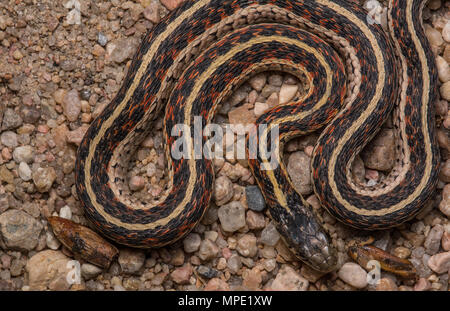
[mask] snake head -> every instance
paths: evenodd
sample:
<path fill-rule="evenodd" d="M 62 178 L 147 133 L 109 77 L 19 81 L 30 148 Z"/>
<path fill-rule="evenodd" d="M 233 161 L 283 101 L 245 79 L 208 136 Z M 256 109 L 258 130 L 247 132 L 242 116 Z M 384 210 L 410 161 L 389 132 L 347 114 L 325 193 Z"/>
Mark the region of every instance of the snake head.
<path fill-rule="evenodd" d="M 296 205 L 289 208 L 289 210 L 285 209 L 272 214 L 273 209 L 271 209 L 272 218 L 275 220 L 276 226 L 284 241 L 294 255 L 317 271 L 328 273 L 336 269 L 337 265 L 337 252 L 323 227 L 320 224 L 317 218 L 312 212 L 310 207 Z"/>

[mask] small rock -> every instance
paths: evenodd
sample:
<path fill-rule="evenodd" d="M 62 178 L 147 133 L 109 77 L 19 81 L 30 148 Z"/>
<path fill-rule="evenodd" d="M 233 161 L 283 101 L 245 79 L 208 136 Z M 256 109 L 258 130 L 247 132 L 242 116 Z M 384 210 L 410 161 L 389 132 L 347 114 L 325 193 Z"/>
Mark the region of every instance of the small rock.
<path fill-rule="evenodd" d="M 191 253 L 195 252 L 199 249 L 201 242 L 201 238 L 199 234 L 195 233 L 190 233 L 190 234 L 186 236 L 186 237 L 183 241 L 184 251 L 187 253 Z"/>
<path fill-rule="evenodd" d="M 229 291 L 230 289 L 229 285 L 224 281 L 218 278 L 212 278 L 207 284 L 204 289 L 206 291 Z"/>
<path fill-rule="evenodd" d="M 24 162 L 20 162 L 18 170 L 19 177 L 23 180 L 26 181 L 28 181 L 32 179 L 32 172 L 30 168 L 27 163 Z"/>
<path fill-rule="evenodd" d="M 72 122 L 76 121 L 81 111 L 81 101 L 77 90 L 72 90 L 68 92 L 67 92 L 63 100 L 62 107 L 65 115 L 70 122 Z"/>
<path fill-rule="evenodd" d="M 37 246 L 39 240 L 39 236 L 43 228 L 42 224 L 34 218 L 24 212 L 17 210 L 9 210 L 0 215 L 0 230 L 1 236 L 6 246 L 10 249 L 14 249 L 24 251 L 29 251 L 33 249 Z"/>
<path fill-rule="evenodd" d="M 214 189 L 214 196 L 217 206 L 221 206 L 229 202 L 234 195 L 233 189 L 233 185 L 231 181 L 227 176 L 221 175 L 216 179 Z"/>
<path fill-rule="evenodd" d="M 145 186 L 145 179 L 140 176 L 132 176 L 129 181 L 129 187 L 131 191 L 138 191 L 142 190 Z"/>
<path fill-rule="evenodd" d="M 292 268 L 286 265 L 282 268 L 278 272 L 275 279 L 272 283 L 271 290 L 284 291 L 306 291 L 309 285 L 309 282 L 299 274 Z"/>
<path fill-rule="evenodd" d="M 280 104 L 284 104 L 290 102 L 295 96 L 298 90 L 298 85 L 291 85 L 285 84 L 281 86 L 281 87 L 279 95 L 279 102 Z"/>
<path fill-rule="evenodd" d="M 440 81 L 444 83 L 448 81 L 450 81 L 450 67 L 446 60 L 442 57 L 441 56 L 437 56 L 436 61 L 439 77 Z"/>
<path fill-rule="evenodd" d="M 450 183 L 450 159 L 448 159 L 448 160 L 444 162 L 441 168 L 440 174 L 439 176 L 442 181 L 446 183 Z"/>
<path fill-rule="evenodd" d="M 0 137 L 0 141 L 4 146 L 8 147 L 13 148 L 17 147 L 18 143 L 18 138 L 16 133 L 11 131 L 6 131 L 2 133 Z"/>
<path fill-rule="evenodd" d="M 312 192 L 311 177 L 311 172 L 310 163 L 311 159 L 302 151 L 298 151 L 293 153 L 289 156 L 287 170 L 295 188 L 299 193 L 303 195 L 307 195 Z"/>
<path fill-rule="evenodd" d="M 261 233 L 260 241 L 264 244 L 270 246 L 275 246 L 278 242 L 280 238 L 280 235 L 272 221 L 266 227 Z"/>
<path fill-rule="evenodd" d="M 193 271 L 191 264 L 188 263 L 182 267 L 175 269 L 170 275 L 171 278 L 175 283 L 180 284 L 189 284 L 189 281 Z"/>
<path fill-rule="evenodd" d="M 28 273 L 28 284 L 31 290 L 38 290 L 40 291 L 48 289 L 53 290 L 67 290 L 71 287 L 67 280 L 70 272 L 73 272 L 73 265 L 70 265 L 71 259 L 67 257 L 61 252 L 52 250 L 46 250 L 36 254 L 29 259 L 26 265 L 26 270 Z"/>
<path fill-rule="evenodd" d="M 379 291 L 397 291 L 398 289 L 398 288 L 395 282 L 390 278 L 381 278 L 378 283 L 376 287 L 376 290 Z"/>
<path fill-rule="evenodd" d="M 85 263 L 81 265 L 81 274 L 85 280 L 89 280 L 95 278 L 102 273 L 102 269 L 94 265 L 87 263 Z"/>
<path fill-rule="evenodd" d="M 424 243 L 425 248 L 428 254 L 432 255 L 436 254 L 439 250 L 441 239 L 444 232 L 444 227 L 438 224 L 433 227 L 430 231 Z"/>
<path fill-rule="evenodd" d="M 89 126 L 85 124 L 82 125 L 73 131 L 69 131 L 66 135 L 67 139 L 67 142 L 72 143 L 78 146 L 79 146 Z"/>
<path fill-rule="evenodd" d="M 265 219 L 263 214 L 255 212 L 251 210 L 250 209 L 247 213 L 246 221 L 248 225 L 249 229 L 253 230 L 257 230 L 262 229 L 265 227 Z"/>
<path fill-rule="evenodd" d="M 350 262 L 346 262 L 341 268 L 338 273 L 339 278 L 340 278 L 345 282 L 353 287 L 361 289 L 366 287 L 367 285 L 367 272 L 361 267 L 355 263 Z"/>
<path fill-rule="evenodd" d="M 12 109 L 6 109 L 4 112 L 3 116 L 2 129 L 5 130 L 10 130 L 15 129 L 19 127 L 23 124 L 23 121 L 19 113 L 17 113 Z"/>
<path fill-rule="evenodd" d="M 34 151 L 32 146 L 26 145 L 28 146 L 22 146 L 15 148 L 13 154 L 13 158 L 16 163 L 20 163 L 23 162 L 29 164 L 33 162 L 34 158 Z"/>
<path fill-rule="evenodd" d="M 123 272 L 131 274 L 137 273 L 143 266 L 145 261 L 145 255 L 144 251 L 140 250 L 132 249 L 122 249 L 119 253 L 118 261 L 121 267 Z"/>
<path fill-rule="evenodd" d="M 256 102 L 254 108 L 254 113 L 256 117 L 260 117 L 262 115 L 270 108 L 268 104 L 266 103 L 264 103 Z"/>
<path fill-rule="evenodd" d="M 439 205 L 439 209 L 442 213 L 448 217 L 450 217 L 450 184 L 446 184 L 442 192 L 442 200 Z"/>
<path fill-rule="evenodd" d="M 411 254 L 411 252 L 408 248 L 404 247 L 398 247 L 394 249 L 393 254 L 398 257 L 404 259 L 408 258 Z"/>
<path fill-rule="evenodd" d="M 431 287 L 431 285 L 429 281 L 425 278 L 420 278 L 416 283 L 414 287 L 414 291 L 426 291 L 430 289 Z"/>
<path fill-rule="evenodd" d="M 443 99 L 450 101 L 450 81 L 446 81 L 448 82 L 443 83 L 440 88 L 440 93 Z"/>
<path fill-rule="evenodd" d="M 254 211 L 260 212 L 264 210 L 266 208 L 266 204 L 263 196 L 258 186 L 247 186 L 245 189 L 246 199 L 249 210 L 250 209 Z"/>
<path fill-rule="evenodd" d="M 97 36 L 97 40 L 98 44 L 102 46 L 102 47 L 106 46 L 106 45 L 108 41 L 107 35 L 106 37 L 102 32 L 99 32 Z"/>
<path fill-rule="evenodd" d="M 52 231 L 47 231 L 46 234 L 46 243 L 47 247 L 53 250 L 57 250 L 61 245 L 61 244 L 54 235 Z"/>
<path fill-rule="evenodd" d="M 197 269 L 197 273 L 201 276 L 205 278 L 210 279 L 218 276 L 219 274 L 219 272 L 215 269 L 202 265 L 200 265 Z"/>
<path fill-rule="evenodd" d="M 32 175 L 33 181 L 38 191 L 42 193 L 48 192 L 52 186 L 56 178 L 56 173 L 54 169 L 52 167 L 46 168 L 39 167 Z"/>
<path fill-rule="evenodd" d="M 257 253 L 258 250 L 256 242 L 256 237 L 252 234 L 244 234 L 238 241 L 237 247 L 237 251 L 243 256 L 248 257 L 254 257 Z"/>
<path fill-rule="evenodd" d="M 256 117 L 254 113 L 254 109 L 253 105 L 248 104 L 244 104 L 244 105 L 229 111 L 228 114 L 229 119 L 231 124 L 240 124 L 244 125 L 251 124 L 255 123 L 256 119 Z"/>
<path fill-rule="evenodd" d="M 233 255 L 228 259 L 227 263 L 228 269 L 229 269 L 231 273 L 236 273 L 240 270 L 242 266 L 242 262 L 240 257 L 237 255 Z"/>
<path fill-rule="evenodd" d="M 439 274 L 445 273 L 449 271 L 450 265 L 450 252 L 445 252 L 443 253 L 439 253 L 430 257 L 428 261 L 428 266 L 434 271 Z"/>
<path fill-rule="evenodd" d="M 283 82 L 283 77 L 281 75 L 277 74 L 271 74 L 268 79 L 268 83 L 271 85 L 278 87 L 281 87 Z"/>
<path fill-rule="evenodd" d="M 384 171 L 389 171 L 393 168 L 395 160 L 395 145 L 394 134 L 393 130 L 389 129 L 382 129 L 370 145 L 363 150 L 362 154 L 362 158 L 366 166 L 367 167 L 375 170 Z"/>
<path fill-rule="evenodd" d="M 60 209 L 59 217 L 70 220 L 72 219 L 72 212 L 70 207 L 66 205 Z"/>
<path fill-rule="evenodd" d="M 136 39 L 132 38 L 126 38 L 124 39 L 120 39 L 114 42 L 109 43 L 107 47 L 107 51 L 110 51 L 109 55 L 111 60 L 119 64 L 131 58 L 136 50 L 138 43 Z"/>
<path fill-rule="evenodd" d="M 258 268 L 254 268 L 250 270 L 249 269 L 245 270 L 243 274 L 243 281 L 242 285 L 248 289 L 252 290 L 256 290 L 260 287 L 262 280 L 262 276 L 260 271 Z"/>
<path fill-rule="evenodd" d="M 249 79 L 249 81 L 248 81 L 252 88 L 259 92 L 262 90 L 266 83 L 267 79 L 266 75 L 263 73 L 259 73 L 261 74 L 258 74 Z"/>
<path fill-rule="evenodd" d="M 448 232 L 444 232 L 444 233 L 442 237 L 442 246 L 443 250 L 448 251 L 450 251 L 450 233 Z"/>
<path fill-rule="evenodd" d="M 143 14 L 145 18 L 156 24 L 159 23 L 160 19 L 160 11 L 161 9 L 159 1 L 155 0 L 153 1 L 151 1 L 149 5 L 144 9 Z"/>
<path fill-rule="evenodd" d="M 230 203 L 219 208 L 218 212 L 218 216 L 223 230 L 229 232 L 234 232 L 244 227 L 246 223 L 245 220 L 245 208 L 238 202 L 234 201 Z"/>
<path fill-rule="evenodd" d="M 215 243 L 210 240 L 206 239 L 207 240 L 202 241 L 200 247 L 198 257 L 204 261 L 208 261 L 214 258 L 216 258 L 219 253 L 219 249 Z"/>

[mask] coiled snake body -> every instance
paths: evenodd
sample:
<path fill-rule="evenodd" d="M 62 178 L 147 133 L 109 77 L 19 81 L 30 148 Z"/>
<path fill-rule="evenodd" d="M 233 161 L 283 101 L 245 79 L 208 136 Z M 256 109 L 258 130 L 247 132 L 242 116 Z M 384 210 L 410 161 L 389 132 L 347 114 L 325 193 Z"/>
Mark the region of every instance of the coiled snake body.
<path fill-rule="evenodd" d="M 304 74 L 310 83 L 309 93 L 299 101 L 275 107 L 258 118 L 257 123 L 270 125 L 259 139 L 269 141 L 274 124 L 280 130 L 275 154 L 277 159 L 284 143 L 293 137 L 317 130 L 326 125 L 314 149 L 312 163 L 312 175 L 314 190 L 322 205 L 339 220 L 355 228 L 371 230 L 396 226 L 414 217 L 432 194 L 437 181 L 439 158 L 434 129 L 434 101 L 436 97 L 436 71 L 433 56 L 425 37 L 420 16 L 423 4 L 422 0 L 391 0 L 389 12 L 389 36 L 378 25 L 369 23 L 366 11 L 349 1 L 233 0 L 186 1 L 151 30 L 144 38 L 132 62 L 122 87 L 116 96 L 89 128 L 79 148 L 76 165 L 76 188 L 87 217 L 103 235 L 121 244 L 142 248 L 161 247 L 182 238 L 198 223 L 210 202 L 215 172 L 211 160 L 192 157 L 177 159 L 170 157 L 176 139 L 170 135 L 175 125 L 184 124 L 192 129 L 194 116 L 200 116 L 203 125 L 209 124 L 214 116 L 216 108 L 232 89 L 257 71 L 283 70 L 298 76 Z M 271 216 L 284 240 L 297 257 L 317 270 L 330 271 L 337 265 L 336 252 L 320 222 L 302 197 L 294 190 L 283 163 L 272 168 L 266 158 L 249 159 L 249 165 L 269 207 Z M 166 109 L 164 131 L 170 178 L 169 188 L 164 199 L 156 205 L 131 204 L 124 192 L 124 171 L 132 153 L 150 131 L 152 122 L 162 108 Z M 397 144 L 397 164 L 383 184 L 368 188 L 354 182 L 351 176 L 351 164 L 358 153 L 377 132 L 394 107 Z M 192 140 L 188 140 L 188 153 L 193 154 Z"/>

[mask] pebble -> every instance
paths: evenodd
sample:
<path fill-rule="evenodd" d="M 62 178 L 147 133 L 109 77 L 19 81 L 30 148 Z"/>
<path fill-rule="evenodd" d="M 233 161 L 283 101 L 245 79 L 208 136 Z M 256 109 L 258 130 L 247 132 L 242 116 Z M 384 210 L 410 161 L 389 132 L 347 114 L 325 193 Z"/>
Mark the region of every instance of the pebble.
<path fill-rule="evenodd" d="M 207 284 L 204 289 L 206 291 L 229 291 L 230 289 L 229 285 L 224 281 L 222 279 L 216 278 L 212 278 L 214 279 L 209 280 Z"/>
<path fill-rule="evenodd" d="M 437 56 L 436 59 L 436 63 L 438 71 L 439 78 L 442 83 L 444 83 L 448 81 L 450 81 L 450 67 L 446 60 L 442 57 L 441 56 Z"/>
<path fill-rule="evenodd" d="M 277 230 L 275 226 L 271 221 L 266 227 L 262 230 L 260 239 L 261 243 L 262 243 L 269 246 L 275 246 L 278 242 L 280 239 L 280 235 Z"/>
<path fill-rule="evenodd" d="M 251 233 L 250 234 L 246 234 L 241 237 L 238 241 L 237 248 L 237 252 L 238 250 L 239 254 L 245 257 L 254 257 L 257 253 L 258 250 L 256 237 Z"/>
<path fill-rule="evenodd" d="M 213 196 L 214 194 L 215 201 L 218 206 L 221 206 L 229 202 L 234 195 L 233 189 L 233 185 L 231 181 L 227 176 L 221 175 L 216 179 L 214 187 L 214 191 Z"/>
<path fill-rule="evenodd" d="M 72 213 L 71 208 L 67 205 L 60 209 L 59 217 L 70 220 L 72 219 Z"/>
<path fill-rule="evenodd" d="M 263 196 L 258 186 L 247 186 L 245 189 L 246 199 L 248 208 L 251 210 L 259 212 L 263 211 L 266 207 L 266 204 Z"/>
<path fill-rule="evenodd" d="M 439 274 L 445 273 L 449 271 L 450 267 L 450 252 L 442 252 L 444 253 L 439 253 L 430 257 L 428 261 L 428 266 L 435 272 Z"/>
<path fill-rule="evenodd" d="M 219 253 L 219 249 L 215 243 L 208 239 L 201 241 L 200 248 L 198 254 L 199 258 L 204 261 L 208 261 L 212 259 L 216 258 Z"/>
<path fill-rule="evenodd" d="M 265 220 L 264 215 L 263 215 L 260 213 L 255 212 L 251 210 L 250 210 L 247 212 L 246 221 L 249 228 L 249 229 L 254 230 L 259 230 L 264 228 L 266 223 Z"/>
<path fill-rule="evenodd" d="M 0 137 L 0 141 L 3 145 L 7 147 L 14 148 L 18 146 L 18 137 L 16 133 L 11 131 L 6 131 L 2 133 Z"/>
<path fill-rule="evenodd" d="M 443 163 L 441 167 L 440 176 L 439 174 L 440 179 L 446 183 L 450 183 L 450 159 L 449 159 Z"/>
<path fill-rule="evenodd" d="M 298 85 L 292 85 L 284 84 L 283 86 L 282 84 L 279 94 L 279 102 L 280 104 L 284 104 L 290 102 L 295 96 L 298 90 Z"/>
<path fill-rule="evenodd" d="M 187 253 L 191 253 L 195 252 L 199 249 L 201 242 L 201 238 L 199 234 L 195 233 L 189 233 L 183 241 L 184 251 Z"/>
<path fill-rule="evenodd" d="M 240 202 L 234 201 L 226 205 L 220 207 L 218 211 L 218 215 L 221 225 L 222 229 L 227 232 L 234 232 L 244 227 L 246 223 L 245 218 L 245 209 Z"/>
<path fill-rule="evenodd" d="M 102 273 L 102 269 L 94 265 L 87 263 L 85 263 L 81 265 L 81 274 L 85 280 L 89 280 L 95 278 Z"/>
<path fill-rule="evenodd" d="M 145 255 L 144 251 L 135 249 L 130 249 L 126 248 L 120 250 L 118 260 L 123 272 L 130 274 L 134 274 L 138 272 L 143 266 L 145 261 Z"/>
<path fill-rule="evenodd" d="M 256 268 L 250 269 L 246 269 L 243 274 L 243 281 L 242 285 L 246 288 L 250 290 L 258 290 L 261 284 L 262 280 L 262 275 L 259 269 L 259 268 L 254 267 Z"/>
<path fill-rule="evenodd" d="M 439 250 L 440 245 L 441 243 L 441 239 L 444 232 L 444 230 L 443 226 L 438 224 L 433 227 L 426 238 L 424 244 L 425 249 L 428 254 L 432 255 L 436 254 Z"/>
<path fill-rule="evenodd" d="M 81 101 L 77 90 L 69 90 L 71 91 L 67 92 L 63 99 L 62 107 L 63 107 L 64 114 L 70 122 L 73 122 L 77 120 L 79 115 L 81 111 Z"/>
<path fill-rule="evenodd" d="M 450 81 L 446 81 L 448 82 L 443 83 L 440 88 L 440 93 L 443 99 L 450 101 Z"/>
<path fill-rule="evenodd" d="M 291 267 L 286 265 L 280 269 L 271 285 L 271 290 L 282 291 L 306 291 L 310 283 Z"/>
<path fill-rule="evenodd" d="M 118 64 L 122 63 L 131 58 L 136 50 L 138 43 L 136 39 L 132 38 L 123 38 L 125 39 L 120 39 L 113 42 L 108 43 L 107 47 L 107 51 L 110 51 L 109 56 L 112 61 Z"/>
<path fill-rule="evenodd" d="M 228 269 L 229 269 L 231 273 L 236 273 L 240 270 L 242 266 L 242 262 L 240 257 L 237 255 L 233 255 L 228 259 L 227 263 Z"/>
<path fill-rule="evenodd" d="M 450 251 L 450 232 L 444 232 L 444 233 L 442 237 L 442 247 L 444 251 Z"/>
<path fill-rule="evenodd" d="M 256 102 L 254 108 L 254 113 L 256 117 L 259 117 L 265 113 L 270 107 L 267 103 Z"/>
<path fill-rule="evenodd" d="M 389 171 L 393 168 L 395 161 L 395 145 L 394 134 L 393 130 L 389 129 L 382 129 L 377 135 L 376 137 L 368 147 L 366 147 L 362 153 L 362 158 L 364 162 L 366 167 L 374 170 L 385 171 Z"/>
<path fill-rule="evenodd" d="M 215 269 L 202 265 L 200 265 L 197 269 L 197 273 L 201 276 L 205 278 L 210 279 L 218 276 L 219 274 L 219 272 Z"/>
<path fill-rule="evenodd" d="M 149 5 L 144 9 L 143 14 L 145 18 L 156 24 L 159 23 L 160 19 L 161 19 L 160 15 L 160 11 L 161 9 L 159 1 L 155 0 L 152 0 Z"/>
<path fill-rule="evenodd" d="M 287 168 L 288 173 L 295 188 L 299 193 L 303 195 L 307 195 L 312 192 L 311 177 L 311 172 L 310 163 L 311 159 L 302 151 L 297 151 L 289 156 Z"/>
<path fill-rule="evenodd" d="M 33 162 L 34 158 L 34 150 L 32 146 L 26 145 L 28 146 L 20 146 L 14 149 L 13 154 L 13 158 L 16 163 L 20 163 L 23 162 L 29 164 Z"/>
<path fill-rule="evenodd" d="M 446 184 L 442 192 L 442 200 L 439 205 L 439 209 L 442 213 L 448 217 L 450 217 L 450 184 Z"/>
<path fill-rule="evenodd" d="M 398 289 L 398 288 L 395 282 L 390 278 L 381 278 L 378 283 L 376 287 L 376 290 L 379 291 L 397 291 Z"/>
<path fill-rule="evenodd" d="M 414 286 L 414 291 L 426 291 L 430 289 L 431 287 L 431 285 L 429 281 L 425 278 L 420 278 L 416 283 Z"/>
<path fill-rule="evenodd" d="M 52 231 L 47 231 L 46 234 L 46 243 L 47 247 L 53 250 L 57 250 L 61 245 L 61 243 L 55 236 Z"/>
<path fill-rule="evenodd" d="M 174 270 L 170 275 L 171 278 L 175 283 L 180 284 L 189 284 L 189 281 L 193 271 L 191 264 L 187 263 L 187 264 Z"/>
<path fill-rule="evenodd" d="M 31 290 L 38 290 L 40 291 L 48 289 L 53 290 L 67 290 L 71 287 L 67 281 L 67 277 L 70 271 L 71 273 L 74 266 L 70 264 L 71 260 L 62 253 L 58 251 L 50 250 L 46 250 L 37 253 L 29 259 L 26 265 L 26 270 L 28 274 L 28 285 Z"/>
<path fill-rule="evenodd" d="M 249 79 L 248 83 L 249 83 L 252 88 L 259 92 L 262 90 L 266 83 L 267 79 L 267 77 L 265 73 L 260 73 L 262 74 L 258 74 Z"/>
<path fill-rule="evenodd" d="M 67 139 L 67 142 L 72 143 L 78 146 L 79 146 L 89 126 L 85 124 L 82 125 L 73 131 L 69 131 L 66 135 Z"/>
<path fill-rule="evenodd" d="M 9 210 L 0 215 L 0 230 L 1 236 L 7 248 L 15 250 L 28 251 L 34 249 L 37 245 L 39 240 L 39 236 L 43 228 L 42 224 L 34 218 L 26 213 L 18 210 Z"/>
<path fill-rule="evenodd" d="M 361 267 L 355 263 L 350 262 L 346 262 L 340 269 L 338 273 L 339 278 L 341 279 L 348 284 L 356 288 L 361 289 L 366 287 L 367 285 L 367 272 Z"/>
<path fill-rule="evenodd" d="M 25 181 L 27 181 L 31 180 L 32 176 L 32 173 L 30 167 L 24 162 L 19 163 L 18 172 L 20 178 Z"/>
<path fill-rule="evenodd" d="M 138 191 L 142 190 L 145 186 L 145 179 L 140 176 L 132 176 L 129 181 L 129 187 L 131 191 Z"/>
<path fill-rule="evenodd" d="M 107 36 L 106 36 L 101 32 L 99 32 L 97 36 L 97 40 L 98 44 L 102 46 L 103 47 L 105 47 L 108 42 L 108 40 Z"/>
<path fill-rule="evenodd" d="M 39 167 L 33 172 L 32 177 L 32 178 L 37 190 L 42 193 L 48 192 L 52 186 L 56 178 L 56 174 L 55 170 L 51 167 L 45 168 Z"/>
<path fill-rule="evenodd" d="M 10 130 L 15 129 L 19 127 L 23 124 L 23 121 L 19 113 L 16 112 L 12 109 L 6 109 L 3 115 L 2 130 Z"/>
<path fill-rule="evenodd" d="M 393 254 L 398 257 L 404 259 L 408 258 L 411 254 L 411 250 L 405 247 L 398 247 L 394 249 Z"/>

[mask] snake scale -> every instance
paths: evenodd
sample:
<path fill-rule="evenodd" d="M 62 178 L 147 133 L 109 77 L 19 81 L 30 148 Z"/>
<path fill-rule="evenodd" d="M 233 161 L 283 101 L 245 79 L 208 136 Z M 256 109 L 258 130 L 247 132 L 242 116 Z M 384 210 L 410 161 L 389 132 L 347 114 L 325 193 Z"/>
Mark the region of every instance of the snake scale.
<path fill-rule="evenodd" d="M 380 25 L 368 22 L 367 11 L 351 1 L 337 0 L 294 1 L 290 0 L 188 0 L 167 16 L 144 37 L 132 61 L 122 86 L 112 101 L 92 123 L 78 149 L 76 165 L 76 188 L 87 217 L 99 232 L 120 244 L 141 248 L 161 247 L 177 241 L 191 231 L 202 217 L 210 202 L 214 180 L 214 165 L 211 160 L 192 157 L 176 159 L 170 156 L 176 144 L 171 130 L 179 123 L 193 129 L 193 117 L 200 117 L 203 126 L 210 124 L 218 107 L 234 88 L 256 73 L 269 70 L 280 70 L 306 77 L 310 87 L 308 93 L 298 101 L 274 107 L 257 119 L 256 125 L 267 124 L 267 128 L 259 138 L 259 143 L 271 141 L 271 133 L 276 127 L 280 133 L 271 159 L 275 158 L 278 165 L 272 167 L 267 156 L 249 159 L 249 166 L 268 204 L 271 217 L 286 244 L 298 258 L 315 269 L 326 272 L 335 269 L 337 262 L 336 251 L 320 221 L 306 201 L 294 189 L 283 162 L 279 160 L 283 145 L 292 138 L 324 128 L 314 149 L 311 165 L 314 190 L 322 206 L 341 222 L 358 229 L 375 230 L 397 226 L 415 216 L 434 192 L 439 171 L 439 150 L 436 143 L 434 124 L 434 104 L 437 94 L 437 80 L 434 59 L 422 27 L 421 12 L 424 4 L 422 0 L 391 0 L 388 13 L 389 32 L 385 32 Z M 169 184 L 165 196 L 156 204 L 132 203 L 126 193 L 126 168 L 132 154 L 151 130 L 151 126 L 161 109 L 165 109 L 164 132 L 169 170 Z M 351 165 L 356 156 L 375 135 L 393 110 L 397 155 L 396 165 L 386 180 L 372 187 L 361 185 L 352 179 Z M 187 153 L 193 155 L 193 139 L 187 138 Z"/>

